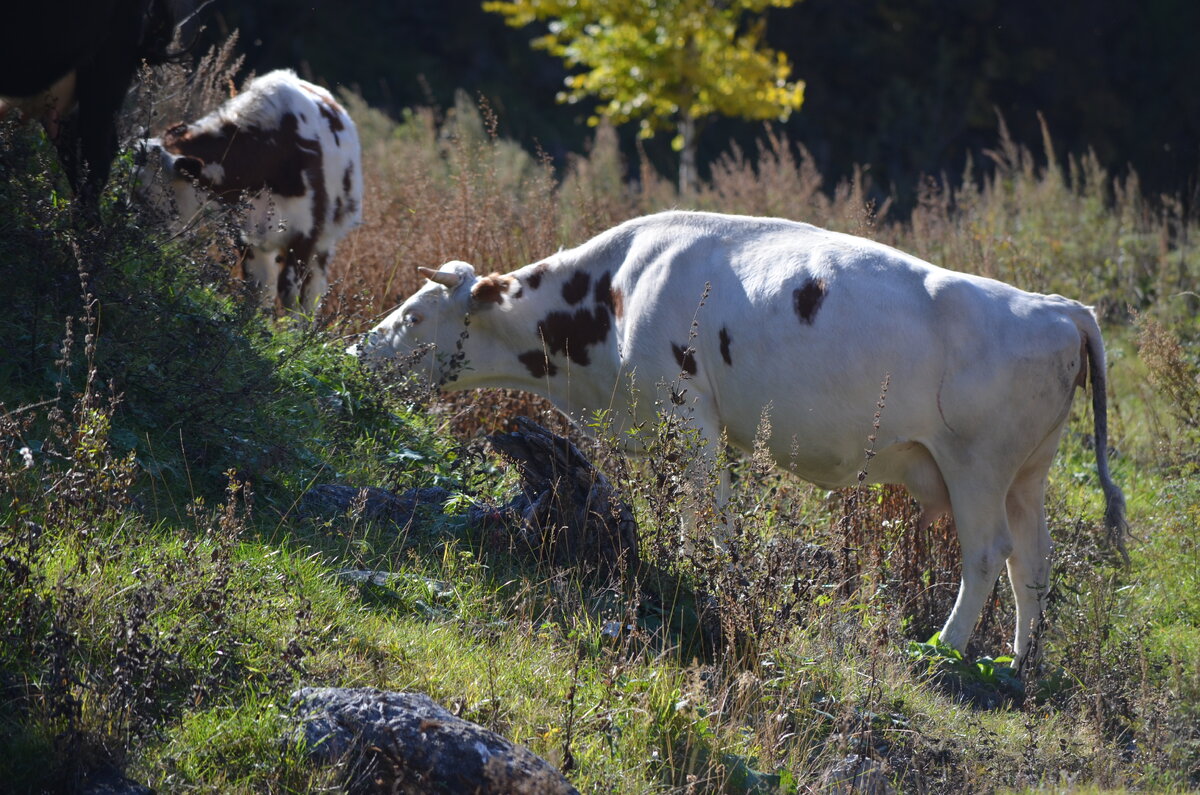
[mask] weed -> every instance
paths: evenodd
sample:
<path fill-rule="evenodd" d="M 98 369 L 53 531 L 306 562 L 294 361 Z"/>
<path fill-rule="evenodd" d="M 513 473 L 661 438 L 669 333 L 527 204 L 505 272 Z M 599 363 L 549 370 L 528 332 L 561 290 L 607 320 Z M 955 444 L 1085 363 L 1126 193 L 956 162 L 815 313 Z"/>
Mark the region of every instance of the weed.
<path fill-rule="evenodd" d="M 340 247 L 321 327 L 303 332 L 269 320 L 239 294 L 226 219 L 203 219 L 176 234 L 128 202 L 129 184 L 113 184 L 93 226 L 73 210 L 51 149 L 35 130 L 0 123 L 0 276 L 6 287 L 0 366 L 0 771 L 13 789 L 77 790 L 91 769 L 115 766 L 161 789 L 309 791 L 337 786 L 337 772 L 314 772 L 276 742 L 289 722 L 281 707 L 297 684 L 361 684 L 421 690 L 562 764 L 582 791 L 814 790 L 831 767 L 876 765 L 902 790 L 942 792 L 1064 786 L 1182 789 L 1200 784 L 1195 725 L 1200 686 L 1200 583 L 1197 579 L 1194 320 L 1186 310 L 1195 275 L 1195 224 L 1178 203 L 1147 201 L 1133 176 L 1111 177 L 1089 156 L 1055 159 L 1047 138 L 1040 158 L 1001 131 L 989 162 L 969 165 L 959 188 L 927 179 L 909 219 L 866 203 L 869 171 L 827 181 L 804 150 L 769 128 L 758 146 L 723 157 L 694 203 L 707 209 L 793 217 L 897 245 L 940 264 L 1095 303 L 1109 340 L 1116 469 L 1141 540 L 1124 572 L 1102 555 L 1084 416 L 1073 417 L 1048 488 L 1049 523 L 1057 547 L 1039 653 L 1024 673 L 1025 701 L 1005 661 L 908 640 L 930 637 L 954 599 L 958 552 L 950 523 L 921 527 L 914 504 L 901 489 L 865 485 L 832 493 L 796 482 L 769 462 L 770 411 L 761 416 L 754 452 L 742 459 L 696 431 L 688 379 L 649 385 L 660 413 L 615 439 L 604 411 L 594 418 L 601 440 L 586 443 L 539 399 L 497 391 L 444 399 L 405 376 L 421 366 L 416 357 L 384 373 L 364 372 L 343 357 L 346 339 L 421 284 L 414 267 L 465 258 L 485 270 L 511 270 L 630 217 L 679 204 L 677 192 L 641 159 L 625 171 L 612 131 L 599 130 L 590 152 L 558 172 L 503 138 L 499 115 L 463 97 L 450 110 L 416 109 L 393 121 L 346 93 L 367 153 L 367 222 Z M 473 504 L 495 504 L 511 482 L 478 438 L 521 412 L 574 439 L 634 504 L 642 541 L 641 593 L 604 586 L 570 568 L 523 563 L 469 524 Z M 451 511 L 421 512 L 403 529 L 370 520 L 361 499 L 342 517 L 298 519 L 300 494 L 324 481 L 397 490 L 436 485 L 449 490 Z M 153 76 L 125 124 L 130 131 L 196 115 L 223 99 L 238 63 L 229 44 L 195 72 Z M 1010 604 L 1000 591 L 973 637 L 982 650 L 1002 647 Z M 351 567 L 377 572 L 382 584 L 349 584 L 333 573 Z M 959 698 L 972 687 L 1000 709 L 969 711 Z M 724 471 L 733 484 L 728 504 L 712 499 Z M 621 455 L 632 440 L 646 451 L 640 462 Z M 706 332 L 699 310 L 687 344 Z M 1127 310 L 1138 309 L 1136 352 Z M 887 429 L 885 395 L 875 429 Z"/>
<path fill-rule="evenodd" d="M 1147 368 L 1151 383 L 1167 399 L 1167 407 L 1177 425 L 1177 432 L 1162 439 L 1168 450 L 1168 456 L 1180 466 L 1192 469 L 1200 462 L 1200 361 L 1194 353 L 1189 353 L 1177 335 L 1150 316 L 1140 314 L 1137 323 L 1139 329 L 1138 342 L 1140 356 Z"/>

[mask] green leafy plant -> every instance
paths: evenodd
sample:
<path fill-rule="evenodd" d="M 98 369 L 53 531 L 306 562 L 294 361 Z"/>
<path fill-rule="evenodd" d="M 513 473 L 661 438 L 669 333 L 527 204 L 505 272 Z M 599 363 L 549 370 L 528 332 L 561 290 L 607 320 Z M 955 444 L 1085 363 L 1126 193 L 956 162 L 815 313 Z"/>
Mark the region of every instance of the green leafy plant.
<path fill-rule="evenodd" d="M 935 633 L 926 643 L 912 641 L 907 645 L 906 655 L 914 661 L 927 663 L 929 672 L 949 672 L 970 681 L 1015 694 L 1024 694 L 1024 686 L 1011 664 L 1014 660 L 1009 656 L 990 657 L 986 655 L 971 662 L 958 650 L 942 642 L 939 633 Z"/>

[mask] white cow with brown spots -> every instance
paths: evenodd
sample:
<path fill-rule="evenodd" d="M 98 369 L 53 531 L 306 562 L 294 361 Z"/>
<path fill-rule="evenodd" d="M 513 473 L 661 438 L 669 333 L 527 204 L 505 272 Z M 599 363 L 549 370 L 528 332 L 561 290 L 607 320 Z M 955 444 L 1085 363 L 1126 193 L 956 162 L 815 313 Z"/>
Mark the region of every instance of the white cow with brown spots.
<path fill-rule="evenodd" d="M 1014 651 L 1026 653 L 1045 601 L 1051 546 L 1043 504 L 1047 476 L 1077 388 L 1091 377 L 1099 480 L 1107 502 L 1106 523 L 1119 540 L 1124 524 L 1124 497 L 1109 475 L 1107 457 L 1105 352 L 1099 329 L 1090 308 L 1061 296 L 1029 293 L 990 279 L 949 271 L 872 241 L 785 220 L 670 211 L 629 221 L 581 245 L 505 275 L 477 276 L 470 265 L 454 261 L 426 274 L 431 281 L 367 334 L 359 352 L 370 360 L 431 343 L 452 353 L 469 316 L 464 370 L 431 375 L 451 378 L 445 388 L 508 387 L 540 393 L 577 420 L 600 408 L 622 421 L 654 420 L 656 384 L 677 382 L 712 455 L 723 431 L 732 445 L 751 451 L 764 410 L 771 418 L 770 450 L 778 464 L 827 489 L 854 485 L 862 468 L 883 379 L 890 379 L 867 473 L 868 482 L 904 484 L 923 507 L 923 523 L 951 514 L 962 546 L 962 578 L 958 597 L 941 633 L 946 643 L 963 650 L 1000 571 L 1006 563 L 1017 606 Z"/>
<path fill-rule="evenodd" d="M 246 276 L 260 288 L 264 307 L 274 307 L 277 294 L 284 309 L 311 314 L 328 287 L 327 267 L 340 240 L 362 220 L 363 183 L 360 146 L 354 122 L 327 90 L 302 80 L 289 70 L 277 70 L 253 80 L 247 89 L 204 118 L 169 128 L 161 137 L 143 142 L 150 155 L 148 169 L 160 166 L 168 181 L 181 220 L 187 222 L 210 200 L 231 203 L 247 196 L 251 206 L 241 231 L 245 249 L 242 262 Z M 149 184 L 154 175 L 143 173 L 142 184 Z"/>

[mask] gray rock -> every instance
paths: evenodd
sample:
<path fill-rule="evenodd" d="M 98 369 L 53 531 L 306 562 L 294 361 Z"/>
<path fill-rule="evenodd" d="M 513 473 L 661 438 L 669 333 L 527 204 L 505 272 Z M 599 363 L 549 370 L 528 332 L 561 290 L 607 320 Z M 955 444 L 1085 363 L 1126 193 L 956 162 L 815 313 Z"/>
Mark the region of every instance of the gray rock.
<path fill-rule="evenodd" d="M 118 770 L 111 768 L 104 768 L 90 772 L 81 790 L 82 795 L 154 795 L 155 791 L 150 788 L 126 778 Z"/>
<path fill-rule="evenodd" d="M 290 705 L 300 721 L 291 739 L 303 743 L 314 762 L 345 765 L 347 790 L 357 793 L 488 793 L 539 794 L 578 793 L 552 765 L 525 748 L 475 724 L 455 716 L 424 694 L 382 691 L 374 688 L 303 688 L 292 695 Z"/>

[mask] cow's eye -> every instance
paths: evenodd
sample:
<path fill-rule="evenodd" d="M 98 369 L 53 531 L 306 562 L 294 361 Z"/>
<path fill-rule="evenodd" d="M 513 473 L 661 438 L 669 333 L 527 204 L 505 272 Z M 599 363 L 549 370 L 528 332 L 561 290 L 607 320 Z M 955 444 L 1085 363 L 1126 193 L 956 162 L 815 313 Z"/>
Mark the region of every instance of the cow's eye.
<path fill-rule="evenodd" d="M 418 325 L 422 320 L 421 316 L 416 313 L 410 312 L 405 315 L 403 319 L 405 325 L 411 327 Z"/>

